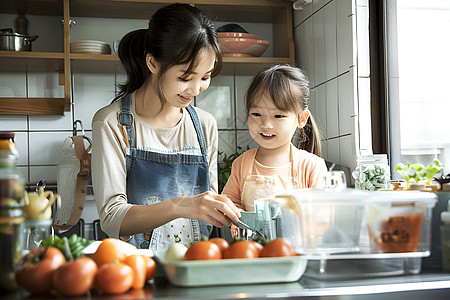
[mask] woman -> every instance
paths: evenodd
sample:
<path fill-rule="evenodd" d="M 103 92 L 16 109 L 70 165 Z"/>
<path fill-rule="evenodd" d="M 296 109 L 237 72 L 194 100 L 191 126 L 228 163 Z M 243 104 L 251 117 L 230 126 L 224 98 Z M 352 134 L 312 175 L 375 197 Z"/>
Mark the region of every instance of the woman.
<path fill-rule="evenodd" d="M 222 60 L 220 48 L 213 24 L 199 9 L 186 4 L 173 4 L 160 9 L 151 18 L 148 29 L 142 29 L 131 32 L 122 39 L 119 46 L 119 56 L 127 74 L 127 82 L 120 86 L 119 96 L 109 105 L 101 109 L 95 114 L 92 125 L 93 131 L 92 174 L 94 191 L 102 229 L 111 237 L 119 237 L 141 248 L 164 249 L 177 241 L 187 245 L 211 233 L 212 225 L 219 227 L 227 226 L 240 217 L 238 209 L 227 196 L 217 195 L 217 127 L 215 119 L 208 113 L 190 105 L 193 98 L 209 87 L 211 78 L 219 72 Z"/>

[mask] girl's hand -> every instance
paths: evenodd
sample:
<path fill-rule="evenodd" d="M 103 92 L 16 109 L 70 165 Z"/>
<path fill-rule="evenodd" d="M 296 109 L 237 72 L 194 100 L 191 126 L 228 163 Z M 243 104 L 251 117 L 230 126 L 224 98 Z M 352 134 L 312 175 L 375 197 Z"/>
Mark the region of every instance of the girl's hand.
<path fill-rule="evenodd" d="M 173 198 L 169 200 L 175 205 L 175 208 L 180 210 L 181 217 L 206 221 L 214 226 L 219 227 L 229 226 L 233 223 L 231 221 L 237 222 L 240 217 L 240 214 L 238 209 L 230 199 L 224 195 L 219 195 L 210 191 L 208 191 L 201 194 L 193 196 L 179 197 Z"/>

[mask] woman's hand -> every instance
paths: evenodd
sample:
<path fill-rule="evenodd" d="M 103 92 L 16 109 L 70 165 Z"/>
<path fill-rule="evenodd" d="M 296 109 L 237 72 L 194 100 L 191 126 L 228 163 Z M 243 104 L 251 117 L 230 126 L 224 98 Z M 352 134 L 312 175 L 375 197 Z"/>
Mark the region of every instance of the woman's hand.
<path fill-rule="evenodd" d="M 230 226 L 233 222 L 237 222 L 240 217 L 240 214 L 238 209 L 230 199 L 224 195 L 219 195 L 210 191 L 208 191 L 198 195 L 182 197 L 176 197 L 169 200 L 175 205 L 175 209 L 180 209 L 181 217 L 206 221 L 207 222 L 219 228 L 226 226 Z"/>
<path fill-rule="evenodd" d="M 230 227 L 230 232 L 233 239 L 235 238 L 239 238 L 239 227 L 233 224 Z"/>

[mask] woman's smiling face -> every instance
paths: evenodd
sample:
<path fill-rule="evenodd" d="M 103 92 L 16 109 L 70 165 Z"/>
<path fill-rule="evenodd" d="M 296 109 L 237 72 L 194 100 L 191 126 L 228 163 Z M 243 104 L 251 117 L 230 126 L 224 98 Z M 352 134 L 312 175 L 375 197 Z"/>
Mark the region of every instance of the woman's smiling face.
<path fill-rule="evenodd" d="M 291 111 L 282 111 L 276 107 L 273 101 L 267 93 L 264 93 L 258 102 L 256 102 L 249 108 L 248 125 L 250 134 L 256 143 L 257 142 L 262 148 L 271 149 L 276 149 L 290 144 L 292 138 L 296 130 L 299 126 L 299 120 L 297 114 Z"/>
<path fill-rule="evenodd" d="M 185 72 L 189 65 L 177 65 L 167 70 L 162 81 L 164 94 L 164 97 L 168 104 L 174 107 L 181 108 L 186 107 L 194 98 L 196 96 L 209 87 L 211 78 L 211 74 L 214 68 L 215 60 L 216 59 L 215 52 L 211 49 L 200 50 L 198 58 L 198 63 L 191 73 L 186 75 Z"/>

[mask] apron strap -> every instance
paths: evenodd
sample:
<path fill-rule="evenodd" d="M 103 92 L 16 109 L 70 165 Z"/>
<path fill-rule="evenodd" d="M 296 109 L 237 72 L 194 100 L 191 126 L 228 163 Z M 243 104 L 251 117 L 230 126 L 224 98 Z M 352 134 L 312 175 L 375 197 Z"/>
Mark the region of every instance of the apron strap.
<path fill-rule="evenodd" d="M 121 103 L 121 110 L 119 114 L 119 122 L 122 127 L 125 139 L 127 143 L 127 144 L 130 148 L 134 148 L 134 129 L 133 125 L 134 121 L 134 117 L 130 111 L 130 104 L 131 100 L 130 99 L 130 94 L 127 94 L 122 98 Z"/>
<path fill-rule="evenodd" d="M 197 132 L 197 135 L 201 149 L 202 153 L 206 158 L 207 156 L 206 147 L 204 135 L 198 115 L 193 106 L 189 104 L 186 108 L 190 115 L 192 120 L 193 120 L 194 126 Z"/>

